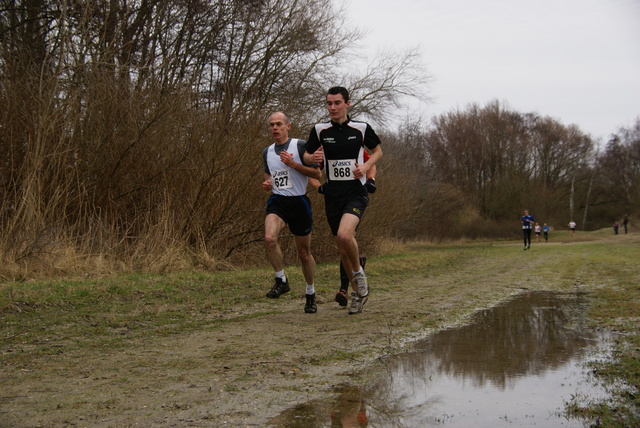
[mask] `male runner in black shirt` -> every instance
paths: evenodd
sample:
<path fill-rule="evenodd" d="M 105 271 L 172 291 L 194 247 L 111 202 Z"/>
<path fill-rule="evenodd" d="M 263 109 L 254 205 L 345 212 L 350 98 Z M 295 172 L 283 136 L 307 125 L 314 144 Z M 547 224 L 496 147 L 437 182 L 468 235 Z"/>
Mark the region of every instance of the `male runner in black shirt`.
<path fill-rule="evenodd" d="M 358 225 L 368 204 L 368 198 L 365 186 L 367 172 L 382 156 L 380 140 L 369 124 L 351 120 L 346 112 L 350 106 L 349 91 L 343 87 L 331 87 L 326 96 L 326 107 L 331 118 L 329 122 L 316 124 L 311 131 L 305 147 L 304 161 L 308 164 L 324 162 L 324 170 L 328 181 L 323 186 L 327 219 L 337 244 L 344 267 L 352 282 L 353 293 L 349 314 L 360 313 L 368 298 L 369 292 L 368 282 L 364 271 L 360 265 L 358 246 L 355 236 Z M 371 157 L 365 163 L 364 156 L 365 148 L 369 150 Z"/>

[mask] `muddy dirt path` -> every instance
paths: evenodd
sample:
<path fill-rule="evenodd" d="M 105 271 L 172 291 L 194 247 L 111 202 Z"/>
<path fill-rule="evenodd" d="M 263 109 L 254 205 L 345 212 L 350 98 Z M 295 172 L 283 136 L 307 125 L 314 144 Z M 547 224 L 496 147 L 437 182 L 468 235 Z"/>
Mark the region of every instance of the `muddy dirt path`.
<path fill-rule="evenodd" d="M 109 427 L 142 426 L 171 426 L 242 427 L 265 426 L 272 418 L 291 406 L 323 397 L 335 386 L 346 382 L 359 383 L 367 380 L 354 374 L 376 362 L 377 357 L 398 351 L 406 341 L 463 321 L 473 310 L 489 306 L 523 289 L 567 290 L 584 280 L 577 269 L 541 277 L 539 267 L 563 264 L 557 257 L 534 251 L 524 256 L 518 243 L 496 244 L 514 249 L 506 256 L 492 257 L 492 247 L 442 272 L 423 272 L 401 281 L 390 278 L 370 278 L 373 293 L 362 314 L 350 316 L 333 301 L 333 295 L 323 295 L 316 315 L 302 313 L 303 300 L 297 296 L 284 296 L 277 301 L 265 300 L 227 313 L 209 313 L 197 329 L 177 335 L 128 339 L 126 331 L 121 331 L 126 347 L 97 355 L 81 347 L 67 352 L 61 344 L 59 354 L 41 356 L 33 366 L 2 367 L 0 402 L 0 427 L 73 426 Z"/>

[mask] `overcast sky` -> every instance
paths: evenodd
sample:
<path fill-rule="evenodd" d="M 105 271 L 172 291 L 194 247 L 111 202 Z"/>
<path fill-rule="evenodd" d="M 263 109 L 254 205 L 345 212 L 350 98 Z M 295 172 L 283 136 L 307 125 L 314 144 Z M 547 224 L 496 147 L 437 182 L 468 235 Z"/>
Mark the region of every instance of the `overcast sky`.
<path fill-rule="evenodd" d="M 332 0 L 338 5 L 347 4 L 349 23 L 369 32 L 362 42 L 362 48 L 373 54 L 382 48 L 400 50 L 419 47 L 428 73 L 433 77 L 429 92 L 434 102 L 422 108 L 427 117 L 456 109 L 465 109 L 471 103 L 485 104 L 496 99 L 519 112 L 533 112 L 554 118 L 566 125 L 575 124 L 584 132 L 604 141 L 621 126 L 631 126 L 640 113 L 640 0 Z"/>

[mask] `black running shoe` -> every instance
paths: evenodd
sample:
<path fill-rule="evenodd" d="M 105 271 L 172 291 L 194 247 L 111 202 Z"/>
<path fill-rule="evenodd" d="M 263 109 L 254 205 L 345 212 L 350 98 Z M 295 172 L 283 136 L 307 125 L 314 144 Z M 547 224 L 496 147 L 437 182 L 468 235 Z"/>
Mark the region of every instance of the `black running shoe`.
<path fill-rule="evenodd" d="M 316 295 L 315 293 L 310 295 L 309 294 L 305 294 L 306 300 L 305 308 L 304 309 L 305 313 L 316 313 L 317 311 L 316 299 Z"/>
<path fill-rule="evenodd" d="M 338 302 L 339 306 L 346 307 L 348 303 L 348 298 L 347 294 L 345 290 L 341 289 L 336 295 L 335 297 L 335 301 Z"/>
<path fill-rule="evenodd" d="M 276 278 L 275 283 L 270 291 L 266 293 L 266 297 L 271 298 L 278 298 L 282 295 L 290 291 L 290 287 L 287 281 L 283 282 L 281 278 Z"/>

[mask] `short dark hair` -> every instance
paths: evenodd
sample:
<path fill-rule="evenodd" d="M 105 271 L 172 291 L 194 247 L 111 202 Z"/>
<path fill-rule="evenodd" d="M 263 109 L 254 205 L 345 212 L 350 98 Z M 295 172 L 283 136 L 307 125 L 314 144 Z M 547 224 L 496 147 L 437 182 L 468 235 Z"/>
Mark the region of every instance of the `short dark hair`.
<path fill-rule="evenodd" d="M 343 96 L 344 102 L 348 102 L 350 98 L 349 97 L 349 92 L 346 88 L 339 86 L 334 86 L 336 87 L 332 87 L 328 90 L 327 95 L 337 95 L 339 94 Z"/>

